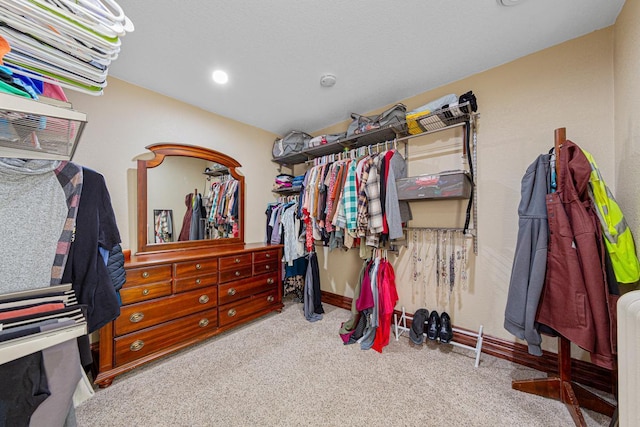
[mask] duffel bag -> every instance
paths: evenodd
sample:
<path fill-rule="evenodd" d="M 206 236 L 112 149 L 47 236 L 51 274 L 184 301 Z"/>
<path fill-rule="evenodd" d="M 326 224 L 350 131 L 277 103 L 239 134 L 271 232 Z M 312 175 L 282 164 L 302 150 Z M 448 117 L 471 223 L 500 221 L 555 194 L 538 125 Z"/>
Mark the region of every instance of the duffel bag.
<path fill-rule="evenodd" d="M 272 150 L 273 158 L 279 158 L 284 157 L 301 152 L 308 144 L 308 143 L 312 138 L 312 136 L 302 131 L 290 131 L 288 134 L 281 138 L 277 138 L 274 142 Z"/>

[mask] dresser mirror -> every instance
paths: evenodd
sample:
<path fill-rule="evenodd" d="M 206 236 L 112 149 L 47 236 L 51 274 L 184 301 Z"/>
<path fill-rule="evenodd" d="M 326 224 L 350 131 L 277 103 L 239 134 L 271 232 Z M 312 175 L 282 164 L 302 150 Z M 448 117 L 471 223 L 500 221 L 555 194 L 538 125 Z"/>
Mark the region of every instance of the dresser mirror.
<path fill-rule="evenodd" d="M 235 169 L 241 166 L 236 160 L 222 153 L 201 147 L 179 144 L 163 144 L 146 146 L 155 156 L 149 160 L 138 160 L 137 178 L 138 204 L 137 208 L 138 238 L 138 253 L 146 253 L 182 249 L 244 243 L 244 177 Z"/>

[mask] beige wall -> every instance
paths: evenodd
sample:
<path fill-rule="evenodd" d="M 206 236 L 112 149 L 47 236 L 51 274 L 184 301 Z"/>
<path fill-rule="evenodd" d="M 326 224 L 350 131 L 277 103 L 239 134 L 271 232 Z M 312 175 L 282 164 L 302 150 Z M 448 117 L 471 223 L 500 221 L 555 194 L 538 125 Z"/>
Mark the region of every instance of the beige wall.
<path fill-rule="evenodd" d="M 615 25 L 614 63 L 615 113 L 615 163 L 616 197 L 636 238 L 637 243 L 640 230 L 640 198 L 637 193 L 640 183 L 640 118 L 638 114 L 640 107 L 640 1 L 626 1 Z"/>
<path fill-rule="evenodd" d="M 504 314 L 518 227 L 517 209 L 520 198 L 520 181 L 528 165 L 554 145 L 554 128 L 567 127 L 567 137 L 594 155 L 604 176 L 613 188 L 615 183 L 613 125 L 614 121 L 613 72 L 613 28 L 610 27 L 528 56 L 429 92 L 402 101 L 410 110 L 448 93 L 461 94 L 471 89 L 477 96 L 480 115 L 477 138 L 478 212 L 478 255 L 471 258 L 469 289 L 456 288 L 450 298 L 447 289 L 437 287 L 433 278 L 424 283 L 415 283 L 412 279 L 413 267 L 410 251 L 402 250 L 394 263 L 400 298 L 397 308 L 404 305 L 410 313 L 424 304 L 428 310 L 449 311 L 455 325 L 474 330 L 482 323 L 486 334 L 510 340 L 516 339 L 503 328 Z M 321 255 L 322 289 L 352 297 L 359 264 L 356 252 L 347 253 L 331 252 L 326 259 Z M 448 212 L 456 214 L 457 226 L 462 226 L 464 217 L 451 204 L 442 206 L 440 202 L 420 202 L 421 213 L 411 225 L 428 226 L 435 214 L 436 221 Z M 545 348 L 555 349 L 555 339 L 545 339 Z M 425 212 L 424 204 L 438 205 Z M 413 202 L 414 213 L 418 206 Z"/>
<path fill-rule="evenodd" d="M 431 310 L 448 310 L 457 326 L 476 330 L 481 323 L 489 335 L 514 340 L 502 325 L 517 232 L 517 208 L 520 197 L 520 180 L 526 168 L 538 155 L 552 148 L 554 128 L 566 127 L 569 138 L 594 155 L 611 189 L 622 188 L 622 204 L 637 203 L 631 189 L 639 182 L 625 183 L 619 171 L 633 172 L 633 167 L 622 160 L 623 153 L 633 154 L 633 147 L 637 147 L 638 127 L 631 114 L 638 101 L 637 91 L 638 31 L 632 23 L 638 21 L 638 7 L 627 4 L 620 18 L 621 31 L 612 26 L 403 101 L 411 109 L 448 93 L 460 94 L 472 89 L 478 98 L 480 116 L 478 134 L 478 256 L 471 256 L 470 281 L 467 289 L 457 288 L 450 299 L 431 282 L 416 287 L 410 280 L 412 267 L 406 250 L 402 251 L 395 263 L 401 305 L 412 311 L 424 305 Z M 265 204 L 274 198 L 270 190 L 276 168 L 270 161 L 270 150 L 274 135 L 203 111 L 115 79 L 111 79 L 104 96 L 95 98 L 73 93 L 69 94 L 75 108 L 88 113 L 89 123 L 74 160 L 102 172 L 107 179 L 125 245 L 133 241 L 135 197 L 127 190 L 135 164 L 134 159 L 145 151 L 144 146 L 155 142 L 172 141 L 200 145 L 227 153 L 242 163 L 247 185 L 247 241 L 262 241 Z M 327 253 L 319 249 L 323 290 L 352 297 L 360 262 L 356 251 Z M 424 208 L 424 202 L 414 208 L 417 215 L 413 224 L 428 226 L 433 218 L 446 217 L 457 211 L 453 221 L 460 225 L 462 204 L 446 203 Z M 625 68 L 626 72 L 615 71 L 625 86 L 616 85 L 616 94 L 625 93 L 627 101 L 615 107 L 627 109 L 627 119 L 614 121 L 614 64 Z M 330 127 L 327 131 L 344 130 L 347 122 Z M 639 208 L 635 208 L 633 223 L 637 232 Z M 555 348 L 554 340 L 545 340 L 545 348 Z M 614 146 L 614 130 L 622 136 Z M 622 60 L 619 51 L 630 52 Z"/>
<path fill-rule="evenodd" d="M 276 136 L 268 132 L 212 114 L 167 97 L 110 77 L 104 96 L 94 97 L 70 91 L 66 92 L 75 109 L 87 113 L 89 121 L 84 134 L 78 145 L 74 161 L 102 173 L 105 177 L 111 196 L 123 242 L 123 247 L 135 249 L 136 240 L 135 203 L 135 182 L 136 158 L 151 153 L 144 146 L 161 142 L 173 142 L 201 146 L 222 152 L 236 159 L 243 166 L 238 170 L 245 176 L 246 188 L 246 210 L 247 214 L 245 238 L 247 242 L 258 242 L 264 240 L 263 221 L 266 204 L 273 199 L 271 187 L 277 168 L 271 161 L 271 143 Z M 184 212 L 176 211 L 176 218 L 182 218 Z"/>

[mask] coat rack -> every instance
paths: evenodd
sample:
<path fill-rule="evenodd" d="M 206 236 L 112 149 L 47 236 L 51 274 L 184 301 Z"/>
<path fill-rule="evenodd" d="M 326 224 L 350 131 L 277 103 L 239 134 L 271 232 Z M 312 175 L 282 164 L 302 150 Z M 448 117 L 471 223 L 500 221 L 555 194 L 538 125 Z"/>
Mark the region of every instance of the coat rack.
<path fill-rule="evenodd" d="M 558 400 L 564 403 L 577 426 L 587 426 L 580 407 L 588 409 L 613 417 L 615 409 L 614 405 L 594 394 L 571 380 L 571 342 L 566 338 L 559 335 L 557 360 L 558 366 L 558 374 L 541 379 L 535 379 L 512 381 L 513 389 Z M 566 140 L 566 128 L 557 128 L 555 132 L 555 143 L 556 165 L 560 164 L 561 147 Z M 560 169 L 556 167 L 556 180 L 560 183 Z"/>

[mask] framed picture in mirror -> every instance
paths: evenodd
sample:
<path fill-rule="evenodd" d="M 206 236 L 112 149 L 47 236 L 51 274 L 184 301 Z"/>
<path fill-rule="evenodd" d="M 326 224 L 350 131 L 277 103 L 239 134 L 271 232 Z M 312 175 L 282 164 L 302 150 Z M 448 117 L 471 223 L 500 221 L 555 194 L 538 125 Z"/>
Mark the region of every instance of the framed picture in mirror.
<path fill-rule="evenodd" d="M 154 229 L 155 243 L 165 243 L 174 241 L 174 232 L 173 213 L 172 209 L 154 209 Z"/>

